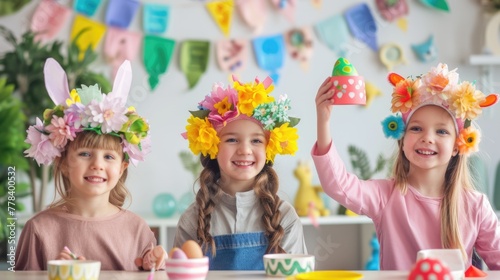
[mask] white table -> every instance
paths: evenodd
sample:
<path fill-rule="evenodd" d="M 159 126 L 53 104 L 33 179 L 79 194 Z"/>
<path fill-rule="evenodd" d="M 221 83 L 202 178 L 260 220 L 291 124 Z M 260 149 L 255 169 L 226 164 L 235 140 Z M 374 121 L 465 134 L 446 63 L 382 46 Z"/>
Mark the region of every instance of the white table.
<path fill-rule="evenodd" d="M 281 279 L 287 279 L 280 277 L 269 277 L 265 275 L 263 271 L 209 271 L 208 275 L 206 279 L 211 280 L 238 279 L 245 280 L 268 279 L 280 280 Z M 355 271 L 364 275 L 363 280 L 407 280 L 408 272 L 406 271 Z M 0 271 L 0 279 L 5 280 L 33 280 L 48 279 L 46 271 L 19 271 L 15 272 L 5 271 Z M 147 280 L 149 272 L 134 272 L 112 271 L 101 271 L 100 279 L 107 280 Z M 500 279 L 500 271 L 487 271 L 488 275 L 486 278 L 481 278 L 482 280 L 487 279 L 487 280 Z M 157 280 L 167 280 L 168 278 L 165 271 L 156 271 L 154 279 Z M 480 279 L 478 278 L 465 278 L 468 279 Z"/>

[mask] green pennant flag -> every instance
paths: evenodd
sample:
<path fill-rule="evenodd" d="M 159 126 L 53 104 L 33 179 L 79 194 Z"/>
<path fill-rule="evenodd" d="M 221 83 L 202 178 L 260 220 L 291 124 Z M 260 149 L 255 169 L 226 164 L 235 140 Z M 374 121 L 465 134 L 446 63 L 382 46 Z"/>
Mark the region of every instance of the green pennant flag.
<path fill-rule="evenodd" d="M 180 63 L 181 71 L 187 76 L 188 84 L 190 89 L 194 87 L 197 83 L 201 76 L 206 70 L 208 64 L 210 45 L 210 41 L 200 41 L 188 40 L 183 42 L 181 47 L 180 54 Z"/>
<path fill-rule="evenodd" d="M 152 90 L 158 85 L 159 81 L 159 75 L 160 75 L 166 72 L 175 48 L 175 41 L 171 39 L 164 38 L 151 35 L 147 35 L 144 39 L 144 62 L 146 70 L 149 75 L 148 81 Z"/>

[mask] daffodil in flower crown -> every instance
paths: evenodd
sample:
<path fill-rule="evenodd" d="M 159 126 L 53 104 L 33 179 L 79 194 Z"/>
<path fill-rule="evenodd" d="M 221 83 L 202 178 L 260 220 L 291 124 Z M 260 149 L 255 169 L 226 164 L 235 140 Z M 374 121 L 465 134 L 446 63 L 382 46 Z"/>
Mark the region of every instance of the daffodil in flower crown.
<path fill-rule="evenodd" d="M 385 135 L 398 140 L 404 136 L 405 126 L 415 111 L 424 106 L 431 105 L 436 105 L 446 110 L 454 120 L 455 130 L 457 134 L 456 144 L 460 155 L 468 155 L 477 151 L 481 136 L 477 126 L 473 121 L 482 114 L 482 108 L 494 105 L 498 100 L 498 94 L 492 94 L 486 95 L 476 88 L 474 82 L 465 81 L 459 82 L 459 75 L 455 69 L 449 70 L 447 64 L 439 63 L 436 67 L 432 68 L 429 72 L 421 76 L 414 78 L 405 78 L 395 73 L 390 73 L 388 77 L 389 81 L 394 87 L 392 97 L 391 111 L 396 114 L 388 117 L 382 123 Z"/>
<path fill-rule="evenodd" d="M 215 160 L 218 153 L 218 145 L 220 141 L 217 132 L 230 122 L 239 119 L 249 119 L 258 121 L 264 130 L 268 132 L 268 142 L 266 148 L 266 162 L 273 162 L 276 155 L 294 155 L 298 148 L 297 142 L 298 138 L 297 130 L 294 126 L 298 124 L 300 119 L 288 116 L 288 112 L 291 108 L 290 101 L 285 94 L 276 99 L 269 95 L 274 89 L 270 76 L 261 81 L 256 78 L 253 83 L 242 83 L 233 76 L 233 87 L 229 86 L 225 87 L 219 83 L 214 84 L 211 93 L 199 103 L 197 111 L 190 111 L 191 115 L 188 119 L 186 131 L 183 135 L 189 142 L 189 148 L 196 155 L 201 154 Z"/>
<path fill-rule="evenodd" d="M 25 152 L 27 157 L 32 157 L 40 164 L 48 165 L 65 150 L 68 143 L 74 140 L 78 133 L 85 131 L 93 131 L 98 134 L 109 134 L 120 138 L 126 160 L 136 165 L 138 161 L 143 161 L 146 154 L 150 152 L 149 124 L 143 117 L 139 116 L 133 107 L 125 108 L 131 81 L 131 66 L 129 60 L 123 63 L 117 72 L 112 91 L 107 94 L 103 94 L 98 85 L 86 86 L 69 91 L 66 73 L 55 59 L 48 58 L 44 66 L 44 74 L 46 87 L 50 97 L 56 105 L 53 109 L 46 109 L 43 115 L 43 121 L 37 118 L 36 123 L 28 128 L 26 142 L 32 146 Z"/>

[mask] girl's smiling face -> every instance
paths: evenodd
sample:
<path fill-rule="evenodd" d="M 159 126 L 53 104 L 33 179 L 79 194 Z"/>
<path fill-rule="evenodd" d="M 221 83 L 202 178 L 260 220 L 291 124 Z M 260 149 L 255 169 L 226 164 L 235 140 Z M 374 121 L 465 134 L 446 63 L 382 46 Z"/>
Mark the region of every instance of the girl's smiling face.
<path fill-rule="evenodd" d="M 455 143 L 457 135 L 456 134 L 454 121 L 449 113 L 444 109 L 438 106 L 429 105 L 420 108 L 415 111 L 406 125 L 406 130 L 403 141 L 403 151 L 410 163 L 410 169 L 417 168 L 427 170 L 437 168 L 442 169 L 444 173 L 452 156 L 456 155 L 458 151 Z"/>
<path fill-rule="evenodd" d="M 250 120 L 243 119 L 230 122 L 219 132 L 220 141 L 217 159 L 220 168 L 221 176 L 221 185 L 226 193 L 233 194 L 237 192 L 252 190 L 253 185 L 253 179 L 260 173 L 264 166 L 266 161 L 266 153 L 267 139 L 263 128 L 258 124 Z"/>

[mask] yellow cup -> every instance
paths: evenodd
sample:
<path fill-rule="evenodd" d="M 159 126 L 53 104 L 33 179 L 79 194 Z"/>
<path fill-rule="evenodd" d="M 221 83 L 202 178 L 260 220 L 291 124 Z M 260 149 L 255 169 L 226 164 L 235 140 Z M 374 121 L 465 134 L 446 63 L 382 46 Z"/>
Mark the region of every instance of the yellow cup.
<path fill-rule="evenodd" d="M 48 262 L 48 280 L 68 280 L 70 279 L 75 280 L 98 280 L 99 277 L 101 264 L 100 261 L 84 260 L 52 260 Z"/>

